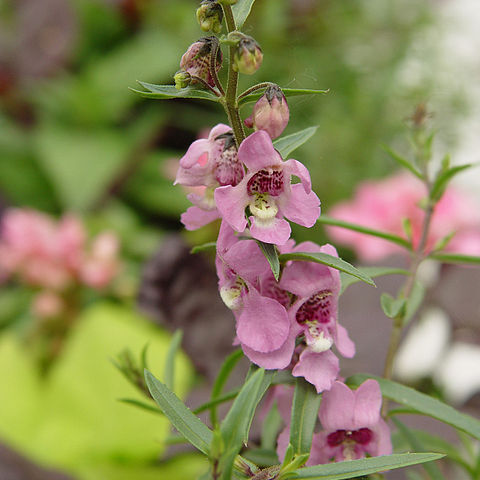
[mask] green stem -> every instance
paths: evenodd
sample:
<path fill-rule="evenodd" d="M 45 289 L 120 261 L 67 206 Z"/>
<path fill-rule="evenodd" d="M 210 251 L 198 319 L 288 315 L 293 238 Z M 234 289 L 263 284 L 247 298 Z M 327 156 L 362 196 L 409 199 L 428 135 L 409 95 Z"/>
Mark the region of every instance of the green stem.
<path fill-rule="evenodd" d="M 227 89 L 224 102 L 223 104 L 233 130 L 237 146 L 237 148 L 245 138 L 245 133 L 243 127 L 242 121 L 239 114 L 237 100 L 238 72 L 234 70 L 233 65 L 236 46 L 229 46 L 229 61 L 228 74 Z M 236 30 L 235 22 L 231 6 L 227 5 L 222 5 L 226 22 L 228 33 Z"/>

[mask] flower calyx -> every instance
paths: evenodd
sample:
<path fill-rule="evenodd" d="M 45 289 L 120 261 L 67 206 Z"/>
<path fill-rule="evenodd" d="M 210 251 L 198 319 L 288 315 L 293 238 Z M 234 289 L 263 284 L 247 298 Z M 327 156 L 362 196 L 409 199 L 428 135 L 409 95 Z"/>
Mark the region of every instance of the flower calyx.
<path fill-rule="evenodd" d="M 233 69 L 240 73 L 251 75 L 257 71 L 261 65 L 263 58 L 263 54 L 259 45 L 255 40 L 255 39 L 240 32 L 236 31 L 230 33 L 228 36 L 227 41 L 235 46 L 235 51 L 233 61 Z"/>
<path fill-rule="evenodd" d="M 220 33 L 222 29 L 223 10 L 220 4 L 215 0 L 203 0 L 200 5 L 196 12 L 196 16 L 199 23 L 201 29 L 206 32 L 210 32 L 211 31 L 216 34 Z"/>

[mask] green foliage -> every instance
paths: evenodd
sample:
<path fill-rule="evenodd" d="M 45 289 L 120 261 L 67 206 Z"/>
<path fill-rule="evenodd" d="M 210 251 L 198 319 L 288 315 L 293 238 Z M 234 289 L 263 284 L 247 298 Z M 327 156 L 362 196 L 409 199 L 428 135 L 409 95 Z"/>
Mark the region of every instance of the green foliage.
<path fill-rule="evenodd" d="M 258 244 L 262 252 L 265 256 L 270 266 L 275 279 L 278 281 L 280 273 L 280 263 L 277 249 L 275 245 L 266 243 L 265 242 L 257 241 L 257 245 Z"/>
<path fill-rule="evenodd" d="M 406 306 L 406 300 L 402 298 L 394 299 L 390 294 L 386 293 L 382 293 L 380 300 L 381 300 L 381 305 L 382 309 L 386 316 L 393 319 L 399 316 L 403 316 Z"/>
<path fill-rule="evenodd" d="M 407 270 L 399 268 L 385 267 L 359 267 L 358 270 L 362 272 L 371 278 L 375 278 L 379 276 L 394 275 L 408 275 L 411 273 Z M 342 293 L 351 285 L 360 281 L 360 279 L 347 274 L 340 272 L 342 288 L 341 291 Z"/>
<path fill-rule="evenodd" d="M 347 262 L 337 257 L 320 252 L 315 253 L 303 252 L 296 252 L 294 253 L 287 253 L 279 256 L 279 260 L 282 262 L 286 262 L 290 260 L 305 261 L 309 261 L 323 264 L 355 277 L 364 282 L 375 287 L 375 284 L 370 277 Z"/>
<path fill-rule="evenodd" d="M 324 94 L 328 93 L 328 90 L 303 89 L 285 88 L 282 87 L 281 90 L 285 97 L 294 97 L 308 95 L 317 95 Z M 241 106 L 249 103 L 256 102 L 264 93 L 264 89 L 260 89 L 255 91 L 244 96 L 240 96 L 238 103 L 240 107 Z"/>
<path fill-rule="evenodd" d="M 232 11 L 234 16 L 235 22 L 237 29 L 241 29 L 249 14 L 253 5 L 255 0 L 238 0 L 236 4 L 232 5 Z"/>
<path fill-rule="evenodd" d="M 287 158 L 292 152 L 305 143 L 317 132 L 318 126 L 312 126 L 314 127 L 309 127 L 298 132 L 285 136 L 279 138 L 273 141 L 273 144 L 283 158 Z"/>
<path fill-rule="evenodd" d="M 148 92 L 131 89 L 132 91 L 141 95 L 142 97 L 154 99 L 170 99 L 179 98 L 202 99 L 218 102 L 219 97 L 208 90 L 204 90 L 196 89 L 192 87 L 188 87 L 177 90 L 173 85 L 156 85 L 139 81 L 139 82 Z"/>

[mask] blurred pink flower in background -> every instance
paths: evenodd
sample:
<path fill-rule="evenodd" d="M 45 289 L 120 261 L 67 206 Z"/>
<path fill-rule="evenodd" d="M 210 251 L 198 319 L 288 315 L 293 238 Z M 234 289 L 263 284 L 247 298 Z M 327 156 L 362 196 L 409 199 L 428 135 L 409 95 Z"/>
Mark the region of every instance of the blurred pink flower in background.
<path fill-rule="evenodd" d="M 411 222 L 414 247 L 419 243 L 425 211 L 418 205 L 427 195 L 426 188 L 420 180 L 407 173 L 401 173 L 381 180 L 364 182 L 358 187 L 352 200 L 340 203 L 329 210 L 329 215 L 334 218 L 405 237 L 402 222 L 408 218 Z M 435 209 L 432 219 L 426 250 L 431 250 L 437 242 L 452 232 L 457 232 L 444 249 L 446 251 L 474 255 L 480 255 L 480 208 L 469 196 L 453 187 L 448 187 Z M 327 228 L 332 238 L 337 242 L 351 247 L 361 260 L 374 261 L 403 250 L 402 248 L 383 239 L 341 228 L 332 226 Z"/>
<path fill-rule="evenodd" d="M 119 270 L 118 251 L 118 240 L 112 232 L 103 232 L 88 243 L 84 226 L 79 219 L 69 213 L 57 221 L 46 214 L 32 210 L 12 208 L 6 211 L 2 220 L 0 234 L 0 269 L 5 277 L 16 276 L 22 283 L 51 292 L 62 292 L 76 285 L 81 284 L 97 289 L 105 287 L 113 278 Z M 38 311 L 48 311 L 55 310 L 51 296 L 38 299 Z"/>

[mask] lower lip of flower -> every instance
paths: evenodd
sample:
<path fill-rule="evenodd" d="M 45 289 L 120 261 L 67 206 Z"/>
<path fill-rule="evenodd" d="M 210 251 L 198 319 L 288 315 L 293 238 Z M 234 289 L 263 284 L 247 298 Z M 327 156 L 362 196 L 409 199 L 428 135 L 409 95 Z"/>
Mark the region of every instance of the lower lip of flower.
<path fill-rule="evenodd" d="M 249 205 L 250 211 L 254 217 L 262 223 L 269 224 L 276 216 L 278 212 L 278 208 L 274 199 L 273 199 L 267 194 L 255 194 L 253 201 Z"/>

